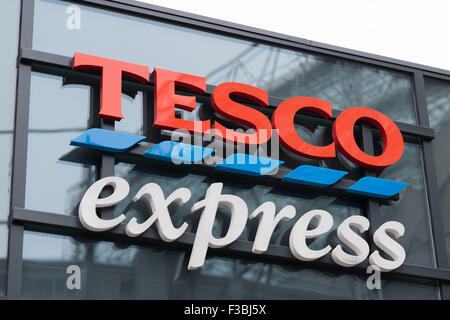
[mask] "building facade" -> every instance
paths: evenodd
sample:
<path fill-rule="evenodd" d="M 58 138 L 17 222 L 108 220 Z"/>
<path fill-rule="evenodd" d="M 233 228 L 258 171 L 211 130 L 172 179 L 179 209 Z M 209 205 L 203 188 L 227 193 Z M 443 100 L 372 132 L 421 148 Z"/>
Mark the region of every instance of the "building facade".
<path fill-rule="evenodd" d="M 326 45 L 128 0 L 104 1 L 18 0 L 0 2 L 1 25 L 4 37 L 0 63 L 2 73 L 0 77 L 3 115 L 0 121 L 2 155 L 0 163 L 0 255 L 0 291 L 4 298 L 19 299 L 362 299 L 450 299 L 450 153 L 446 139 L 450 137 L 450 72 Z M 206 91 L 196 95 L 196 112 L 177 110 L 176 118 L 189 120 L 221 119 L 212 111 L 210 97 L 215 87 L 224 82 L 239 82 L 268 91 L 268 105 L 263 111 L 269 118 L 282 101 L 295 96 L 312 97 L 331 102 L 333 110 L 332 118 L 326 119 L 310 113 L 296 114 L 295 131 L 310 144 L 328 144 L 333 139 L 332 128 L 335 118 L 350 107 L 366 107 L 380 112 L 394 121 L 403 136 L 404 150 L 401 159 L 391 166 L 375 170 L 356 165 L 338 153 L 336 158 L 325 160 L 306 159 L 279 149 L 284 172 L 291 171 L 300 164 L 346 171 L 346 180 L 325 188 L 286 184 L 276 176 L 270 179 L 217 172 L 204 165 L 179 166 L 143 158 L 139 148 L 172 139 L 166 132 L 154 129 L 154 81 L 145 84 L 125 78 L 122 82 L 122 121 L 98 118 L 101 92 L 100 72 L 74 69 L 72 59 L 76 52 L 147 66 L 206 78 Z M 357 215 L 367 217 L 371 226 L 364 237 L 372 251 L 376 248 L 372 233 L 387 221 L 397 221 L 404 225 L 405 233 L 398 241 L 406 252 L 406 259 L 398 269 L 381 273 L 381 289 L 368 289 L 367 261 L 352 268 L 341 267 L 333 262 L 329 254 L 315 261 L 298 261 L 289 250 L 289 233 L 296 220 L 285 221 L 274 230 L 268 251 L 258 255 L 251 252 L 258 224 L 257 219 L 251 220 L 233 245 L 210 250 L 202 267 L 193 271 L 187 268 L 199 216 L 190 212 L 191 205 L 203 198 L 213 182 L 223 182 L 223 192 L 244 198 L 250 213 L 266 200 L 275 203 L 278 212 L 283 206 L 294 205 L 298 216 L 312 209 L 329 210 L 334 220 L 331 231 L 307 243 L 312 248 L 334 247 L 340 243 L 336 230 L 346 218 Z M 139 188 L 150 182 L 160 185 L 166 196 L 181 187 L 191 188 L 192 197 L 184 206 L 168 206 L 174 225 L 190 224 L 184 236 L 170 243 L 159 238 L 155 228 L 135 238 L 126 237 L 123 226 L 100 233 L 92 232 L 83 227 L 78 216 L 81 198 L 94 182 L 108 176 L 122 177 L 130 184 L 130 191 L 126 198 L 114 207 L 99 210 L 101 218 L 111 219 L 125 213 L 128 218 L 147 219 L 152 209 L 145 201 L 132 201 Z M 70 141 L 93 127 L 147 137 L 140 146 L 124 153 L 87 149 L 70 145 Z M 344 188 L 365 176 L 405 182 L 409 185 L 389 200 L 347 193 Z M 357 122 L 354 128 L 355 141 L 364 152 L 375 156 L 383 153 L 383 140 L 377 129 L 364 122 Z M 230 213 L 219 206 L 213 231 L 216 237 L 225 236 L 230 224 Z M 81 272 L 80 289 L 69 288 L 67 267 L 77 265 Z"/>

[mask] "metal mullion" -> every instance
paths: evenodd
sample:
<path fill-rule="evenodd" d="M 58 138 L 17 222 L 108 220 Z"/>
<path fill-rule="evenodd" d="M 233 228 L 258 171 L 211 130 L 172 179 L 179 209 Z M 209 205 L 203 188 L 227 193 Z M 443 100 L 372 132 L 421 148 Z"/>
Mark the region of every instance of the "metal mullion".
<path fill-rule="evenodd" d="M 373 242 L 373 235 L 376 229 L 382 224 L 382 220 L 380 216 L 379 203 L 378 201 L 369 198 L 366 202 L 366 213 L 370 223 L 369 236 L 369 244 L 372 250 L 374 250 L 375 246 Z M 370 155 L 374 155 L 374 147 L 373 132 L 371 127 L 365 123 L 361 123 L 361 129 L 363 148 L 364 152 Z M 365 176 L 370 176 L 375 177 L 377 172 L 365 168 L 364 173 Z"/>
<path fill-rule="evenodd" d="M 143 95 L 143 122 L 142 135 L 145 136 L 147 141 L 162 141 L 162 135 L 160 129 L 153 128 L 154 118 L 154 94 L 153 89 L 147 90 L 142 91 Z"/>
<path fill-rule="evenodd" d="M 115 174 L 114 168 L 115 164 L 115 157 L 112 155 L 102 155 L 101 158 L 101 162 L 100 169 L 99 178 L 103 178 L 116 175 Z M 98 210 L 100 210 L 100 214 L 103 219 L 112 219 L 114 216 L 114 207 L 108 207 L 106 208 L 102 208 Z"/>
<path fill-rule="evenodd" d="M 18 70 L 16 94 L 16 102 L 13 149 L 13 158 L 11 180 L 11 196 L 9 222 L 7 268 L 6 277 L 6 297 L 9 299 L 19 299 L 21 295 L 23 257 L 23 248 L 24 226 L 20 224 L 15 224 L 12 219 L 14 207 L 25 207 L 26 172 L 28 135 L 29 109 L 31 81 L 31 66 L 19 64 L 19 59 L 17 66 Z M 20 47 L 32 47 L 32 35 L 34 16 L 34 0 L 26 1 L 22 0 L 21 5 L 20 34 L 18 53 L 19 58 Z"/>
<path fill-rule="evenodd" d="M 90 101 L 89 128 L 100 128 L 110 130 L 114 130 L 114 121 L 102 119 L 97 116 L 100 105 L 100 87 L 97 83 L 90 86 Z M 101 154 L 99 157 L 99 161 L 96 161 L 97 179 L 100 179 L 105 177 L 114 175 L 114 167 L 115 157 L 110 154 Z M 105 208 L 99 208 L 98 212 L 101 217 L 105 219 L 111 219 L 114 215 L 114 207 L 109 207 Z M 93 264 L 94 248 L 89 246 L 86 252 L 86 259 L 83 268 L 87 267 L 86 265 Z M 93 282 L 91 273 L 87 273 L 87 283 Z M 92 295 L 92 286 L 88 286 L 88 295 Z M 102 191 L 100 195 L 103 197 L 108 195 L 107 191 Z"/>
<path fill-rule="evenodd" d="M 430 127 L 426 100 L 424 80 L 423 73 L 422 71 L 415 71 L 413 78 L 414 96 L 415 94 L 416 109 L 418 120 L 418 124 L 426 127 Z"/>
<path fill-rule="evenodd" d="M 11 180 L 11 197 L 9 223 L 7 269 L 6 294 L 9 298 L 15 299 L 20 297 L 21 289 L 21 275 L 22 263 L 23 237 L 24 229 L 22 225 L 17 225 L 12 223 L 12 211 L 14 207 L 25 207 L 26 170 L 27 154 L 29 108 L 31 73 L 31 66 L 19 65 L 18 70 L 18 82 L 16 98 L 16 109 L 14 135 L 13 160 Z"/>
<path fill-rule="evenodd" d="M 439 191 L 431 141 L 422 140 L 422 154 L 425 178 L 427 189 L 429 215 L 436 262 L 436 266 L 440 268 L 449 268 L 448 254 L 445 236 L 445 232 L 440 209 Z M 414 74 L 414 89 L 418 120 L 419 124 L 425 126 L 430 126 L 425 91 L 423 71 L 416 71 Z M 450 284 L 441 284 L 441 297 L 446 300 L 450 299 Z"/>

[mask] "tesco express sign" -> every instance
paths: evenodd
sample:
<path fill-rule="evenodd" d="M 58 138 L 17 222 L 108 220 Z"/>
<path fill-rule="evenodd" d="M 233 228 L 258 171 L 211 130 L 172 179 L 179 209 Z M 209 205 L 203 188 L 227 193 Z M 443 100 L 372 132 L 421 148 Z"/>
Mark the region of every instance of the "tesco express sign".
<path fill-rule="evenodd" d="M 403 151 L 403 139 L 400 131 L 393 121 L 378 111 L 361 107 L 350 108 L 342 112 L 333 123 L 332 133 L 334 142 L 326 146 L 315 146 L 304 141 L 294 129 L 294 116 L 298 111 L 308 110 L 328 119 L 332 118 L 331 102 L 307 97 L 296 97 L 285 100 L 275 109 L 271 121 L 261 112 L 232 100 L 232 96 L 244 98 L 261 107 L 268 107 L 268 92 L 246 84 L 230 82 L 219 84 L 211 94 L 211 104 L 214 111 L 223 117 L 254 129 L 254 133 L 244 133 L 231 130 L 216 121 L 212 124 L 210 120 L 197 121 L 175 118 L 175 108 L 191 111 L 196 108 L 196 97 L 175 94 L 175 87 L 182 87 L 202 95 L 206 90 L 206 78 L 155 68 L 152 74 L 155 88 L 154 97 L 154 128 L 169 130 L 184 129 L 192 133 L 206 133 L 214 128 L 215 134 L 233 142 L 243 141 L 247 144 L 260 144 L 268 141 L 273 128 L 278 130 L 281 144 L 288 150 L 300 156 L 316 159 L 329 159 L 336 156 L 336 148 L 349 160 L 365 168 L 380 169 L 391 165 L 401 158 Z M 355 266 L 368 258 L 370 263 L 377 266 L 383 271 L 390 271 L 402 265 L 406 257 L 405 250 L 395 239 L 403 236 L 405 229 L 401 222 L 389 221 L 380 226 L 373 234 L 373 241 L 390 259 L 383 258 L 377 249 L 370 253 L 368 242 L 360 235 L 369 229 L 371 223 L 363 216 L 350 216 L 338 226 L 337 235 L 341 242 L 353 251 L 353 255 L 345 252 L 340 244 L 333 248 L 329 245 L 319 250 L 308 248 L 307 239 L 316 238 L 330 231 L 333 225 L 333 217 L 329 212 L 322 210 L 312 210 L 303 214 L 296 222 L 290 232 L 289 246 L 294 258 L 304 261 L 313 261 L 330 253 L 334 262 L 345 267 Z M 193 204 L 191 213 L 201 212 L 188 266 L 189 270 L 199 269 L 204 263 L 208 248 L 221 248 L 237 240 L 245 228 L 248 219 L 260 218 L 252 250 L 253 254 L 262 254 L 268 250 L 271 237 L 277 225 L 282 221 L 293 219 L 296 214 L 296 208 L 288 204 L 277 213 L 275 203 L 268 201 L 263 203 L 250 214 L 246 202 L 236 195 L 222 194 L 223 183 L 212 183 L 207 190 L 204 199 Z M 128 77 L 144 83 L 149 81 L 149 67 L 75 52 L 73 59 L 73 70 L 85 69 L 101 71 L 101 93 L 99 117 L 119 121 L 123 118 L 121 107 L 122 77 Z M 167 242 L 176 241 L 188 228 L 186 221 L 179 227 L 173 225 L 168 208 L 171 203 L 185 204 L 192 198 L 190 189 L 182 187 L 166 197 L 158 183 L 147 183 L 139 190 L 133 200 L 146 199 L 151 204 L 152 214 L 146 221 L 139 223 L 135 217 L 127 223 L 125 231 L 129 237 L 137 237 L 155 224 L 161 239 Z M 125 199 L 131 188 L 125 179 L 112 176 L 101 179 L 90 186 L 83 197 L 79 207 L 79 218 L 82 225 L 90 231 L 103 232 L 114 228 L 126 219 L 124 214 L 109 220 L 101 219 L 96 212 L 97 208 L 113 206 Z M 368 155 L 359 148 L 353 136 L 353 127 L 358 120 L 369 122 L 380 131 L 383 142 L 383 152 L 377 156 Z M 231 213 L 230 225 L 224 237 L 218 238 L 211 233 L 219 204 L 227 206 Z M 101 199 L 100 193 L 107 186 L 112 186 L 113 193 Z M 317 220 L 316 228 L 309 229 L 310 221 Z M 259 131 L 266 131 L 267 135 L 258 135 Z"/>

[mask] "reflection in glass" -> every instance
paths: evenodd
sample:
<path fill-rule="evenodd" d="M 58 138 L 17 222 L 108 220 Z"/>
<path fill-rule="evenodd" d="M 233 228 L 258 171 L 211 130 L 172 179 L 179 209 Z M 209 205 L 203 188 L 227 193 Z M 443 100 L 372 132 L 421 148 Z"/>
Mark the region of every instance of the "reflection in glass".
<path fill-rule="evenodd" d="M 404 152 L 401 159 L 396 163 L 390 167 L 386 168 L 379 177 L 386 179 L 399 181 L 408 183 L 409 185 L 399 193 L 400 199 L 387 206 L 380 206 L 380 211 L 383 222 L 390 221 L 397 221 L 402 223 L 405 228 L 405 235 L 397 240 L 405 248 L 406 254 L 406 259 L 405 263 L 409 264 L 431 266 L 435 266 L 432 240 L 427 199 L 422 160 L 421 149 L 419 145 L 411 143 L 405 142 L 404 147 Z"/>
<path fill-rule="evenodd" d="M 94 167 L 64 160 L 62 158 L 75 148 L 69 145 L 71 139 L 75 138 L 87 129 L 89 114 L 89 103 L 90 91 L 89 86 L 73 85 L 62 86 L 62 77 L 33 73 L 31 80 L 30 105 L 26 189 L 26 208 L 64 214 L 76 214 L 78 204 L 84 192 L 95 180 L 95 171 Z"/>
<path fill-rule="evenodd" d="M 416 124 L 411 80 L 408 75 L 330 58 L 312 55 L 209 33 L 103 10 L 86 6 L 79 6 L 81 10 L 80 29 L 73 30 L 66 27 L 68 16 L 66 10 L 70 3 L 54 0 L 37 0 L 35 7 L 33 41 L 33 49 L 72 57 L 75 51 L 164 69 L 206 77 L 209 84 L 215 85 L 227 81 L 246 83 L 267 90 L 270 95 L 285 98 L 296 96 L 309 96 L 330 101 L 335 109 L 342 110 L 352 107 L 367 107 L 379 110 L 395 120 Z"/>
<path fill-rule="evenodd" d="M 450 165 L 450 150 L 449 146 L 450 136 L 450 84 L 448 83 L 429 80 L 425 80 L 425 87 L 430 125 L 435 131 L 435 137 L 432 142 L 433 153 L 436 169 L 436 175 L 439 192 L 440 206 L 440 210 L 442 216 L 447 245 L 447 252 L 450 262 Z"/>
<path fill-rule="evenodd" d="M 270 264 L 226 258 L 207 258 L 205 265 L 196 271 L 187 271 L 186 262 L 190 253 L 172 249 L 161 249 L 150 247 L 127 246 L 106 242 L 88 241 L 81 238 L 75 239 L 68 237 L 26 232 L 24 242 L 23 259 L 22 294 L 24 298 L 43 299 L 438 299 L 438 292 L 436 284 L 430 281 L 424 282 L 408 279 L 401 281 L 382 278 L 381 290 L 369 290 L 366 286 L 366 276 L 353 275 L 340 272 L 324 271 L 294 267 L 283 267 L 277 264 Z M 78 265 L 81 270 L 81 290 L 69 290 L 66 286 L 67 276 L 66 270 L 69 265 Z M 40 250 L 43 246 L 47 250 Z"/>

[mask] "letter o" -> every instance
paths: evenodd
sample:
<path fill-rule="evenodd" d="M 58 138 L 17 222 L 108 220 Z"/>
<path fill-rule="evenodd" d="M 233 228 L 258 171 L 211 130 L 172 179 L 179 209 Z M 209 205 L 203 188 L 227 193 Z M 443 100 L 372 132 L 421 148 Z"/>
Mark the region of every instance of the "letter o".
<path fill-rule="evenodd" d="M 339 151 L 348 159 L 360 166 L 372 169 L 381 169 L 391 165 L 398 161 L 402 155 L 404 147 L 403 137 L 399 129 L 392 120 L 383 114 L 375 110 L 362 107 L 353 107 L 344 111 L 338 116 L 333 125 L 332 132 L 333 138 Z M 376 127 L 381 134 L 383 143 L 383 151 L 381 155 L 377 156 L 368 155 L 359 148 L 355 140 L 353 133 L 353 129 L 355 124 L 358 120 L 365 121 Z"/>

